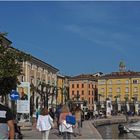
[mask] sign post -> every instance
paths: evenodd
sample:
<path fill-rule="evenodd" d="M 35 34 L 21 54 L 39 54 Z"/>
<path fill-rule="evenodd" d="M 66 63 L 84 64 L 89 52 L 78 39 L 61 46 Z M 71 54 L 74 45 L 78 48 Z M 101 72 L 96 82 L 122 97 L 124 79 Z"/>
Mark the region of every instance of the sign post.
<path fill-rule="evenodd" d="M 15 100 L 15 101 L 19 99 L 20 98 L 19 94 L 16 90 L 12 90 L 12 93 L 11 91 L 10 96 L 11 100 Z"/>
<path fill-rule="evenodd" d="M 30 83 L 28 82 L 22 82 L 20 83 L 22 84 L 18 85 L 17 90 L 18 91 L 20 96 L 19 100 L 17 100 L 17 113 L 22 114 L 20 118 L 20 121 L 25 120 L 29 120 L 30 122 Z"/>

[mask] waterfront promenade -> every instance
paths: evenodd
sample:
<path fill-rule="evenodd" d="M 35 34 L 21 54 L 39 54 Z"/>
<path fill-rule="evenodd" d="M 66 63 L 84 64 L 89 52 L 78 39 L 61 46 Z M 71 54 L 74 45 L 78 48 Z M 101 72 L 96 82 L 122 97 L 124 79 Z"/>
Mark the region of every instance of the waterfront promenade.
<path fill-rule="evenodd" d="M 98 126 L 102 125 L 115 124 L 121 123 L 132 122 L 139 121 L 140 120 L 140 116 L 129 116 L 129 117 L 125 115 L 121 114 L 122 115 L 112 116 L 111 116 L 107 118 L 94 119 L 92 122 L 96 128 L 96 126 Z"/>
<path fill-rule="evenodd" d="M 74 137 L 72 134 L 72 139 L 102 139 L 101 135 L 99 133 L 95 127 L 93 126 L 92 121 L 93 120 L 87 120 L 83 122 L 83 126 L 81 130 L 82 134 L 82 136 L 78 136 Z M 26 130 L 22 131 L 23 137 L 23 139 L 41 139 L 41 133 L 36 130 L 36 129 L 33 125 L 32 130 Z M 61 135 L 60 137 L 58 134 L 58 131 L 56 127 L 56 126 L 52 129 L 51 129 L 49 137 L 49 139 L 63 139 Z"/>
<path fill-rule="evenodd" d="M 96 126 L 100 125 L 104 125 L 117 123 L 121 123 L 126 122 L 126 116 L 124 115 L 119 115 L 117 116 L 111 116 L 108 118 L 104 118 L 96 119 L 86 120 L 83 122 L 83 126 L 81 132 L 82 132 L 82 136 L 80 136 L 74 137 L 72 134 L 72 139 L 102 139 L 102 137 L 98 131 L 97 132 Z M 23 139 L 41 139 L 41 133 L 36 130 L 35 126 L 32 126 L 32 130 L 26 130 L 22 131 L 23 137 Z M 50 132 L 49 139 L 63 139 L 62 136 L 60 136 L 59 137 L 58 132 L 56 125 Z M 134 116 L 132 117 L 128 117 L 128 120 L 129 122 L 136 121 L 140 120 L 140 116 Z"/>

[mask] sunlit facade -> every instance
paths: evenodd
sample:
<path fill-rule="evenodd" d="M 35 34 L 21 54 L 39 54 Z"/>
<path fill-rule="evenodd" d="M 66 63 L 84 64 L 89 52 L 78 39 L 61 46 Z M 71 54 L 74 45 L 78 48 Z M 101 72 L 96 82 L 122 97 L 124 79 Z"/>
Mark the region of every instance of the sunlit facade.
<path fill-rule="evenodd" d="M 18 78 L 19 82 L 29 82 L 31 87 L 30 95 L 31 103 L 34 107 L 34 109 L 38 107 L 41 101 L 40 93 L 39 95 L 37 92 L 37 88 L 40 88 L 41 91 L 41 88 L 39 87 L 39 83 L 44 83 L 49 85 L 53 87 L 57 86 L 57 75 L 59 70 L 51 65 L 33 56 L 31 56 L 31 59 L 29 61 L 25 62 L 22 63 L 22 73 Z M 0 44 L 11 46 L 12 42 L 9 40 L 4 36 L 0 34 Z M 55 96 L 53 101 L 56 102 L 55 98 Z M 10 47 L 14 49 L 16 48 Z M 50 91 L 53 92 L 53 90 Z M 17 51 L 19 51 L 18 49 Z"/>
<path fill-rule="evenodd" d="M 89 110 L 93 110 L 94 108 L 95 91 L 95 90 L 97 87 L 97 76 L 96 76 L 93 74 L 80 74 L 82 75 L 75 76 L 70 78 L 69 81 L 69 87 L 70 99 L 74 100 L 78 97 L 76 96 L 79 96 L 80 100 L 84 101 L 85 100 L 87 101 L 87 105 Z"/>
<path fill-rule="evenodd" d="M 107 74 L 99 78 L 98 83 L 98 94 L 102 95 L 101 96 L 100 99 L 101 101 L 105 101 L 108 97 L 109 98 L 113 101 L 115 101 L 115 97 L 119 97 L 120 99 L 120 100 L 124 102 L 126 97 L 128 97 L 128 99 L 131 103 L 133 100 L 135 96 L 137 100 L 140 101 L 140 72 L 126 71 L 124 72 L 114 72 L 110 74 Z"/>

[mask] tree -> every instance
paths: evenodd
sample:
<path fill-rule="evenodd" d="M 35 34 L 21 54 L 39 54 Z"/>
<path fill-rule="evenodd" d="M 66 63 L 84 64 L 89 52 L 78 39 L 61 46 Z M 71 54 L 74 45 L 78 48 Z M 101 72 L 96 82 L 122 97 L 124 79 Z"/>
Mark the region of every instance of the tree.
<path fill-rule="evenodd" d="M 4 95 L 5 96 L 10 93 L 12 89 L 16 89 L 16 86 L 19 82 L 17 78 L 18 76 L 22 74 L 22 62 L 25 61 L 29 60 L 30 59 L 30 55 L 25 54 L 25 53 L 18 50 L 14 48 L 9 45 L 5 45 L 2 40 L 4 38 L 2 34 L 0 34 L 0 95 Z"/>

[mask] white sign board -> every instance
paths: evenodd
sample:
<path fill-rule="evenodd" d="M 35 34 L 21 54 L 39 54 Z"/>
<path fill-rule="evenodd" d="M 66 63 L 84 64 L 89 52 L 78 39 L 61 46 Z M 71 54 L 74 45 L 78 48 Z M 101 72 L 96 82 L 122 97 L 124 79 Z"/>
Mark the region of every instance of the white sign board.
<path fill-rule="evenodd" d="M 30 113 L 29 103 L 28 100 L 17 100 L 17 113 Z"/>
<path fill-rule="evenodd" d="M 22 84 L 18 85 L 17 90 L 20 96 L 20 98 L 21 99 L 17 100 L 17 113 L 30 113 L 30 83 L 28 82 L 22 82 L 20 83 Z"/>

